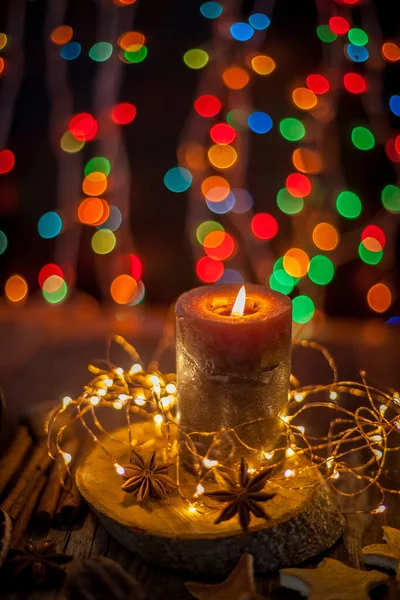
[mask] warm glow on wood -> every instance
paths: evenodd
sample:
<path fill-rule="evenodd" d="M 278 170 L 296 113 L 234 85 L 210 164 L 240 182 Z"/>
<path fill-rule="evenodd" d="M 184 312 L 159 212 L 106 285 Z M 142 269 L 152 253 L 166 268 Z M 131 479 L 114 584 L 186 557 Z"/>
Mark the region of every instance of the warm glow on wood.
<path fill-rule="evenodd" d="M 239 291 L 234 304 L 231 312 L 231 316 L 243 316 L 245 307 L 246 299 L 246 291 L 245 286 L 242 286 Z"/>

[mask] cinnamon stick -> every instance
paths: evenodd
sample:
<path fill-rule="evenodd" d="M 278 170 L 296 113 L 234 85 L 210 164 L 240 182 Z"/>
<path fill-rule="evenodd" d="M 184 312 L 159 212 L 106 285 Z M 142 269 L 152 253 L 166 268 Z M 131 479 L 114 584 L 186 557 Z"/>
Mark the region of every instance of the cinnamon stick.
<path fill-rule="evenodd" d="M 30 495 L 27 502 L 15 522 L 13 533 L 12 549 L 18 549 L 23 539 L 23 537 L 28 527 L 37 502 L 46 482 L 46 476 L 42 473 L 36 482 L 31 494 Z"/>
<path fill-rule="evenodd" d="M 71 525 L 77 522 L 79 518 L 82 501 L 82 497 L 73 477 L 70 490 L 65 490 L 62 494 L 57 509 L 56 519 L 60 525 Z"/>
<path fill-rule="evenodd" d="M 1 506 L 15 520 L 18 516 L 26 503 L 27 503 L 30 496 L 42 474 L 48 469 L 51 459 L 48 454 L 46 441 L 42 441 L 39 445 L 35 447 L 34 451 L 26 467 L 13 488 L 3 502 Z"/>
<path fill-rule="evenodd" d="M 26 453 L 32 444 L 32 439 L 26 426 L 21 426 L 17 428 L 14 439 L 0 462 L 0 494 L 3 492 L 13 476 L 18 470 Z"/>
<path fill-rule="evenodd" d="M 64 461 L 60 458 L 52 467 L 47 483 L 36 510 L 35 519 L 35 526 L 39 529 L 48 529 L 52 524 L 59 500 L 62 493 L 64 484 L 68 474 Z M 80 440 L 76 439 L 71 441 L 65 446 L 64 451 L 70 454 L 73 462 L 77 455 Z"/>

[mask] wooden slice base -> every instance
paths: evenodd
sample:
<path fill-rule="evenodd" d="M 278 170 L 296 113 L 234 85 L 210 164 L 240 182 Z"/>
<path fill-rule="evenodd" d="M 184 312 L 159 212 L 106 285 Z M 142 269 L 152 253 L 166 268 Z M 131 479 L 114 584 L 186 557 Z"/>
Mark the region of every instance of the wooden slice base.
<path fill-rule="evenodd" d="M 95 446 L 91 452 L 79 465 L 76 476 L 80 491 L 111 535 L 127 548 L 147 560 L 172 569 L 211 574 L 226 572 L 232 569 L 244 551 L 249 551 L 254 557 L 255 571 L 264 572 L 299 563 L 327 549 L 337 541 L 344 531 L 344 520 L 327 487 L 323 486 L 316 489 L 303 487 L 314 483 L 320 476 L 317 469 L 313 469 L 306 474 L 296 476 L 289 481 L 291 489 L 279 487 L 271 481 L 265 489 L 278 493 L 266 506 L 266 511 L 271 518 L 267 521 L 252 516 L 248 535 L 244 536 L 236 518 L 215 526 L 213 522 L 222 506 L 214 504 L 215 509 L 202 508 L 201 503 L 196 503 L 197 512 L 190 512 L 188 503 L 176 493 L 162 501 L 146 501 L 139 504 L 133 497 L 121 490 L 122 478 L 115 473 L 109 459 L 99 446 Z M 110 439 L 105 445 L 119 464 L 129 463 L 129 449 Z M 147 424 L 139 424 L 132 427 L 134 437 L 140 444 L 154 435 Z M 126 440 L 127 434 L 125 429 L 113 433 L 114 437 Z M 151 449 L 162 448 L 162 441 L 157 439 Z M 192 476 L 186 473 L 186 485 Z M 292 488 L 302 487 L 301 491 Z"/>

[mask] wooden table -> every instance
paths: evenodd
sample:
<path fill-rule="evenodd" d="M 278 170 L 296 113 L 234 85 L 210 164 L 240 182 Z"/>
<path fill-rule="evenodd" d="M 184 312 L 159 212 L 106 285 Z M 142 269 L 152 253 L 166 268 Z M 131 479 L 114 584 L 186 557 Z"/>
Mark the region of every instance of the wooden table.
<path fill-rule="evenodd" d="M 135 342 L 145 358 L 149 358 L 161 331 L 162 313 L 143 313 L 137 320 L 122 310 L 118 319 L 113 315 L 84 315 L 70 309 L 61 309 L 44 318 L 39 312 L 12 319 L 0 317 L 0 331 L 7 329 L 10 341 L 7 348 L 0 349 L 0 376 L 5 390 L 9 408 L 6 421 L 8 432 L 19 417 L 32 402 L 47 399 L 59 400 L 63 395 L 75 395 L 88 378 L 85 365 L 94 358 L 105 356 L 106 347 L 105 338 L 109 332 L 118 332 Z M 362 324 L 338 322 L 329 322 L 318 339 L 332 351 L 338 363 L 341 379 L 357 378 L 360 367 L 367 369 L 372 381 L 382 387 L 400 387 L 399 351 L 400 333 L 373 322 Z M 80 528 L 66 531 L 52 530 L 46 536 L 57 541 L 59 551 L 73 554 L 75 558 L 102 555 L 115 560 L 141 583 L 150 600 L 191 599 L 184 586 L 184 581 L 194 578 L 166 571 L 144 562 L 123 548 L 110 537 L 90 511 Z M 381 526 L 385 524 L 400 528 L 400 501 L 395 496 L 387 500 L 387 511 L 378 516 L 363 515 L 349 519 L 347 531 L 343 538 L 327 555 L 357 567 L 362 567 L 361 550 L 363 545 L 382 541 Z M 297 351 L 294 356 L 294 371 L 303 383 L 328 381 L 329 370 Z M 269 576 L 256 579 L 259 591 L 267 598 L 295 600 L 299 595 L 279 587 L 279 578 L 276 572 Z M 393 575 L 388 585 L 373 592 L 373 598 L 389 600 L 399 599 L 399 592 Z M 30 593 L 27 600 L 52 600 L 62 597 L 59 591 L 37 592 Z M 165 371 L 173 369 L 173 354 L 166 357 Z M 316 566 L 323 557 L 318 557 L 303 566 Z M 19 598 L 18 593 L 4 596 L 0 597 L 15 600 Z M 7 434 L 3 430 L 2 442 L 6 442 Z M 44 539 L 36 534 L 33 539 Z"/>

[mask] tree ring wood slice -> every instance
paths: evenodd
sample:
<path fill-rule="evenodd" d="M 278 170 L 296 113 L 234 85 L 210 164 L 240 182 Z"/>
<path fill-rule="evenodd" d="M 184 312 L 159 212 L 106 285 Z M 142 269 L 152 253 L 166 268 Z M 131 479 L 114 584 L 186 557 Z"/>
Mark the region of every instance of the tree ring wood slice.
<path fill-rule="evenodd" d="M 246 551 L 253 555 L 256 572 L 266 572 L 300 563 L 328 549 L 339 539 L 345 529 L 345 522 L 331 493 L 327 486 L 297 490 L 292 488 L 306 486 L 321 478 L 317 468 L 290 479 L 290 488 L 268 484 L 277 494 L 266 506 L 266 511 L 271 518 L 267 521 L 252 516 L 248 536 L 243 535 L 237 518 L 215 525 L 214 521 L 222 505 L 211 511 L 201 512 L 201 508 L 194 513 L 189 512 L 188 503 L 176 493 L 162 501 L 147 500 L 139 504 L 132 496 L 121 490 L 122 479 L 114 470 L 109 458 L 98 444 L 84 457 L 77 469 L 76 480 L 82 494 L 110 534 L 124 546 L 144 559 L 170 569 L 199 573 L 216 574 L 230 571 L 237 563 L 242 553 Z M 118 439 L 127 441 L 127 428 L 112 433 L 115 440 L 101 440 L 119 464 L 129 463 L 129 447 L 121 444 Z M 132 424 L 132 434 L 139 444 L 155 436 L 153 427 L 150 423 Z M 157 440 L 149 450 L 159 449 L 162 453 L 164 440 Z M 191 474 L 185 473 L 186 484 L 192 483 L 192 494 L 195 489 L 195 482 Z"/>

